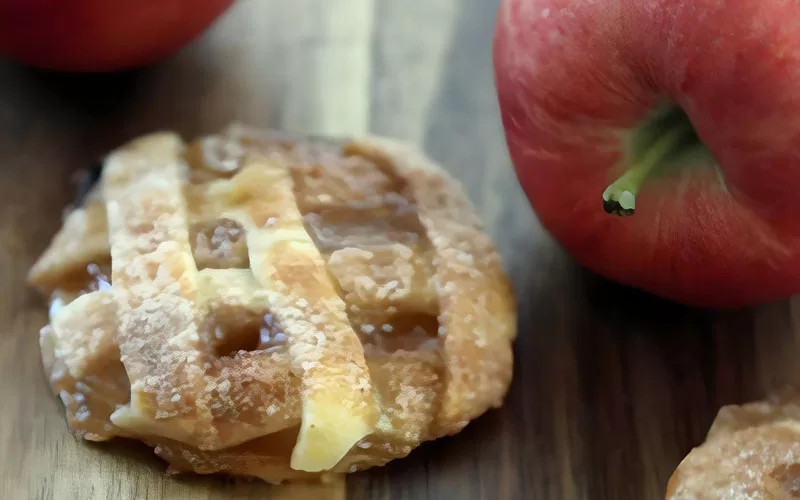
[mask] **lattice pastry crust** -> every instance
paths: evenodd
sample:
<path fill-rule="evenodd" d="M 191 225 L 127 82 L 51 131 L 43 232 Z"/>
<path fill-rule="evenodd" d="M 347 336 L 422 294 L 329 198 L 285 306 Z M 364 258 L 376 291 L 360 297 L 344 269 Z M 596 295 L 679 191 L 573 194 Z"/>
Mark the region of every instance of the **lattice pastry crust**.
<path fill-rule="evenodd" d="M 499 258 L 457 182 L 423 154 L 402 143 L 374 137 L 345 142 L 300 140 L 234 125 L 222 134 L 185 143 L 174 132 L 153 133 L 124 145 L 105 158 L 101 181 L 79 209 L 73 211 L 30 273 L 30 282 L 52 297 L 51 322 L 41 330 L 41 355 L 53 390 L 65 403 L 70 427 L 87 440 L 100 441 L 119 436 L 143 440 L 170 464 L 170 470 L 253 476 L 272 482 L 360 470 L 404 456 L 423 441 L 458 432 L 471 420 L 502 403 L 512 376 L 512 343 L 517 330 L 514 298 Z"/>
<path fill-rule="evenodd" d="M 720 410 L 703 444 L 692 450 L 675 471 L 669 482 L 666 496 L 667 500 L 786 500 L 800 498 L 800 400 L 795 393 L 786 393 L 769 401 L 727 406 Z"/>

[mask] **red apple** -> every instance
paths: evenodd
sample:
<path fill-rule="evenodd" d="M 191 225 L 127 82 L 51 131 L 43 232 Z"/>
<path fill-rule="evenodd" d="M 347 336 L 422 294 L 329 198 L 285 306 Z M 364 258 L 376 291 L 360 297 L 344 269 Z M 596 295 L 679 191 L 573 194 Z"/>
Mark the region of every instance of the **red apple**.
<path fill-rule="evenodd" d="M 734 307 L 781 299 L 800 290 L 800 6 L 792 0 L 504 0 L 498 13 L 493 51 L 496 87 L 509 151 L 520 182 L 542 224 L 579 263 L 605 277 L 693 306 Z"/>
<path fill-rule="evenodd" d="M 72 71 L 112 71 L 150 64 L 173 53 L 203 31 L 231 4 L 233 0 L 0 0 L 0 55 L 8 56 L 28 64 L 48 69 Z"/>

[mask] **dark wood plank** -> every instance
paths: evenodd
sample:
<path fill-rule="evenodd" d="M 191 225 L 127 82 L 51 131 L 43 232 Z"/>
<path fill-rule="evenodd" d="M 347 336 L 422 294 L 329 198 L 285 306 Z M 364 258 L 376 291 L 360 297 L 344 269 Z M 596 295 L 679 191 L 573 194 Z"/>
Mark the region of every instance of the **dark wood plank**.
<path fill-rule="evenodd" d="M 382 133 L 417 143 L 464 181 L 512 275 L 519 301 L 519 332 L 514 383 L 503 408 L 485 415 L 456 436 L 426 444 L 405 459 L 348 478 L 347 497 L 355 499 L 661 499 L 668 476 L 689 449 L 701 441 L 717 409 L 724 404 L 751 400 L 798 378 L 795 356 L 800 302 L 783 302 L 749 310 L 715 313 L 688 309 L 609 283 L 577 268 L 539 227 L 510 168 L 496 108 L 491 71 L 490 45 L 497 0 L 299 0 L 243 0 L 203 37 L 166 62 L 144 70 L 105 76 L 57 75 L 0 62 L 0 397 L 0 498 L 83 499 L 106 498 L 298 498 L 302 494 L 328 499 L 328 491 L 275 490 L 259 483 L 233 483 L 211 478 L 175 479 L 163 476 L 163 467 L 145 448 L 118 444 L 90 446 L 70 438 L 55 400 L 47 391 L 38 356 L 37 331 L 45 320 L 44 303 L 24 286 L 25 272 L 59 225 L 61 209 L 72 199 L 72 174 L 124 140 L 154 129 L 174 128 L 188 137 L 218 129 L 232 120 L 314 134 Z"/>

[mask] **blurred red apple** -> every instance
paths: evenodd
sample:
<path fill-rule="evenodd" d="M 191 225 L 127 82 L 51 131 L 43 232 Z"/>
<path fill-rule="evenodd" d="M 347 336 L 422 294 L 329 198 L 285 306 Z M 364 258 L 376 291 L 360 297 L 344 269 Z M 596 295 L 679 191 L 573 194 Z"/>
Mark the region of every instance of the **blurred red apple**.
<path fill-rule="evenodd" d="M 113 71 L 151 64 L 173 53 L 201 33 L 223 12 L 232 4 L 233 0 L 0 0 L 0 54 L 40 68 L 69 71 Z"/>
<path fill-rule="evenodd" d="M 735 307 L 775 300 L 800 292 L 800 22 L 800 5 L 791 1 L 737 0 L 504 0 L 498 13 L 494 43 L 495 80 L 508 147 L 520 181 L 541 223 L 579 263 L 606 277 L 689 305 L 714 307 Z"/>

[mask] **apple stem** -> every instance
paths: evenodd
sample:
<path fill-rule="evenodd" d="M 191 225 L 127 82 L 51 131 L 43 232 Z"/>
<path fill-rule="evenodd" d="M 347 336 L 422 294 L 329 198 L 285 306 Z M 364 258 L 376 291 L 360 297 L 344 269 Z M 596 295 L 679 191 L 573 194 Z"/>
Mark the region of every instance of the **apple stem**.
<path fill-rule="evenodd" d="M 656 166 L 668 155 L 675 150 L 692 130 L 685 127 L 676 127 L 669 129 L 657 138 L 638 160 L 634 160 L 631 167 L 626 170 L 621 176 L 607 187 L 602 196 L 604 210 L 610 214 L 620 216 L 629 216 L 635 213 L 636 196 L 645 180 Z"/>

